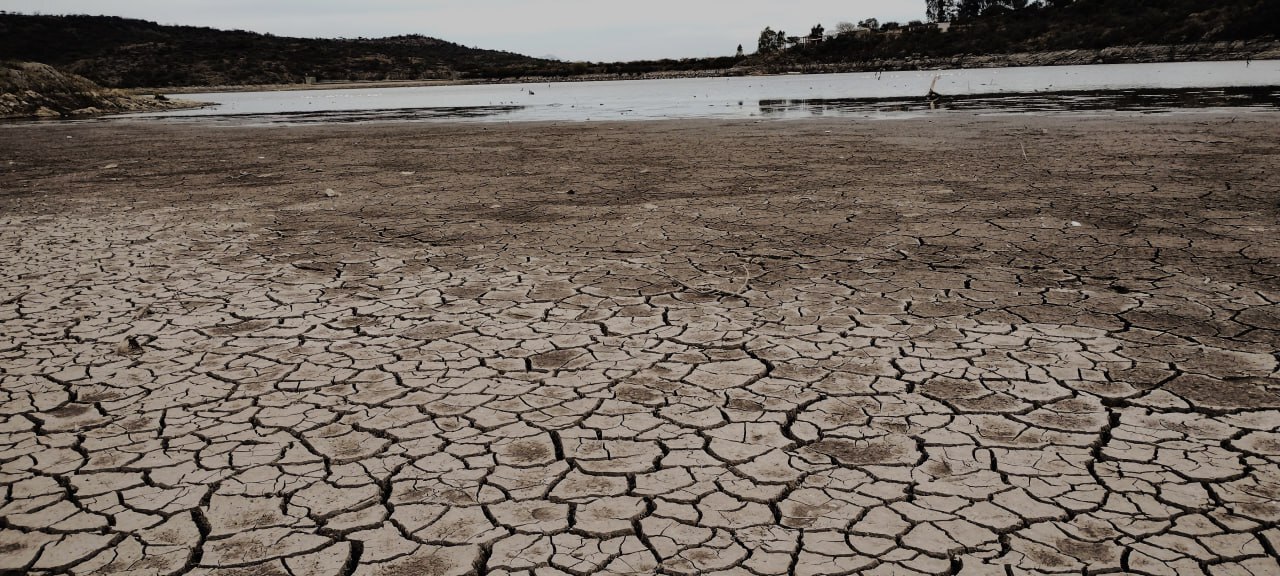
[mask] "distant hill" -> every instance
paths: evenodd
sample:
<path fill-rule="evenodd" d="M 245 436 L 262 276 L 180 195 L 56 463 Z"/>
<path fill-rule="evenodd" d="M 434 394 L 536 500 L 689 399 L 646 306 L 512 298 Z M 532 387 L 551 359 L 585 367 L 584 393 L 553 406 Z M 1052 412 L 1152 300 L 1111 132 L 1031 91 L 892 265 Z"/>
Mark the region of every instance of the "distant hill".
<path fill-rule="evenodd" d="M 967 55 L 992 55 L 1076 50 L 1097 51 L 1126 47 L 1153 46 L 1168 47 L 1168 60 L 1216 58 L 1215 50 L 1227 58 L 1239 57 L 1239 49 L 1179 50 L 1194 45 L 1248 42 L 1274 43 L 1280 36 L 1280 0 L 1045 0 L 1037 3 L 1024 0 L 961 0 L 954 5 L 982 5 L 981 14 L 957 17 L 946 33 L 923 23 L 891 24 L 871 33 L 845 34 L 820 43 L 754 58 L 752 65 L 764 61 L 802 63 L 840 63 L 911 58 L 943 58 Z M 1119 58 L 1134 51 L 1108 50 Z"/>
<path fill-rule="evenodd" d="M 78 74 L 105 86 L 122 88 L 302 83 L 308 75 L 322 80 L 405 80 L 480 77 L 498 77 L 540 73 L 565 66 L 561 63 L 506 52 L 476 49 L 425 36 L 404 36 L 376 39 L 310 39 L 282 37 L 243 31 L 225 31 L 201 27 L 160 25 L 149 21 L 103 16 L 49 16 L 0 13 L 0 59 L 42 62 Z"/>

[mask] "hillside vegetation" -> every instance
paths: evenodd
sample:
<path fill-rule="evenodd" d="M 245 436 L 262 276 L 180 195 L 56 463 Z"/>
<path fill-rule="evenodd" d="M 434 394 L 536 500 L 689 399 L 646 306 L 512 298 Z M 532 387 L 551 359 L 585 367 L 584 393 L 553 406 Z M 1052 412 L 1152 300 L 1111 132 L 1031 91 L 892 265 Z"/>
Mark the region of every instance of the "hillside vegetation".
<path fill-rule="evenodd" d="M 98 16 L 47 16 L 0 13 L 0 58 L 42 62 L 86 77 L 109 87 L 152 87 L 303 83 L 308 75 L 323 80 L 396 80 L 441 79 L 534 73 L 562 64 L 506 52 L 476 49 L 425 36 L 405 36 L 376 39 L 310 39 L 281 37 L 242 31 L 225 31 L 199 27 L 161 25 L 143 20 Z"/>
<path fill-rule="evenodd" d="M 844 34 L 813 46 L 789 50 L 775 59 L 829 63 L 912 57 L 948 57 L 964 55 L 984 55 L 1074 50 L 1098 50 L 1116 47 L 1147 45 L 1180 46 L 1191 44 L 1251 41 L 1274 41 L 1280 33 L 1280 2 L 1273 0 L 1070 0 L 1036 3 L 985 0 L 987 8 L 981 15 L 956 18 L 948 33 L 926 26 L 893 27 L 870 34 Z M 1175 59 L 1180 50 L 1172 50 L 1171 59 Z"/>

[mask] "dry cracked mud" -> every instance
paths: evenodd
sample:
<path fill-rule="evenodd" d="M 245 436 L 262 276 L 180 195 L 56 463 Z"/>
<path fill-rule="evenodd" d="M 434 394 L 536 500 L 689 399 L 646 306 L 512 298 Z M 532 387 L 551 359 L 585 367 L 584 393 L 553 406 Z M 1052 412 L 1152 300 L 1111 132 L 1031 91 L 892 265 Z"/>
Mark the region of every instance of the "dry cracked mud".
<path fill-rule="evenodd" d="M 1280 511 L 1280 114 L 1240 115 L 993 117 L 943 116 L 918 120 L 540 125 L 425 124 L 244 128 L 108 123 L 0 126 L 0 573 L 156 575 L 769 574 L 1170 574 L 1277 575 Z"/>

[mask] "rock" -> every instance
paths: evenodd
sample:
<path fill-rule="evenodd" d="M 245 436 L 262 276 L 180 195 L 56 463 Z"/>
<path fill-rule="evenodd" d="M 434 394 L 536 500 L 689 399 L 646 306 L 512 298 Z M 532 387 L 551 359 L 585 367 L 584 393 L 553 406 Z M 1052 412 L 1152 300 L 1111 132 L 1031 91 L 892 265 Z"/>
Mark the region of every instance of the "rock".
<path fill-rule="evenodd" d="M 116 349 L 118 354 L 126 356 L 133 356 L 141 354 L 143 352 L 143 348 L 134 336 L 128 336 L 125 340 L 117 344 Z"/>
<path fill-rule="evenodd" d="M 16 62 L 0 63 L 0 118 L 59 118 L 71 116 L 86 116 L 135 111 L 149 111 L 197 107 L 205 104 L 195 102 L 133 97 L 117 90 L 105 89 L 82 77 L 61 72 L 45 64 Z"/>

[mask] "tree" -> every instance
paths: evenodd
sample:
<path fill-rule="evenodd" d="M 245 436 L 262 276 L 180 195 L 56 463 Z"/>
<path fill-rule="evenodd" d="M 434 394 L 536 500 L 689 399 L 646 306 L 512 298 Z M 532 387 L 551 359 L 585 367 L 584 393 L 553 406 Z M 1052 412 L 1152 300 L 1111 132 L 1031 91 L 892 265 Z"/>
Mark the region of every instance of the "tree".
<path fill-rule="evenodd" d="M 811 28 L 811 32 L 808 38 L 819 40 L 823 38 L 825 31 L 824 27 L 820 23 Z"/>
<path fill-rule="evenodd" d="M 758 42 L 758 52 L 766 54 L 784 50 L 788 44 L 788 37 L 784 31 L 775 31 L 767 26 L 761 33 Z"/>
<path fill-rule="evenodd" d="M 880 26 L 879 21 L 875 18 L 869 18 L 859 22 L 857 26 L 871 30 L 878 30 Z"/>
<path fill-rule="evenodd" d="M 737 48 L 736 55 L 737 58 L 741 58 L 744 57 L 744 49 L 743 47 L 740 43 Z"/>
<path fill-rule="evenodd" d="M 988 0 L 959 0 L 959 4 L 957 10 L 957 17 L 964 19 L 969 19 L 978 17 L 985 11 Z"/>
<path fill-rule="evenodd" d="M 834 29 L 838 37 L 840 35 L 855 33 L 859 30 L 858 26 L 850 22 L 842 21 L 843 22 L 838 22 Z"/>
<path fill-rule="evenodd" d="M 956 0 L 926 0 L 926 11 L 929 22 L 948 22 L 955 18 L 956 10 Z"/>
<path fill-rule="evenodd" d="M 770 27 L 766 27 L 761 33 L 758 42 L 758 53 L 765 54 L 771 53 L 777 51 L 776 38 L 776 34 Z"/>
<path fill-rule="evenodd" d="M 1004 12 L 1023 9 L 1028 5 L 1028 0 L 960 0 L 955 12 L 955 16 L 964 19 L 975 18 L 998 12 Z M 933 0 L 925 0 L 928 2 Z"/>

